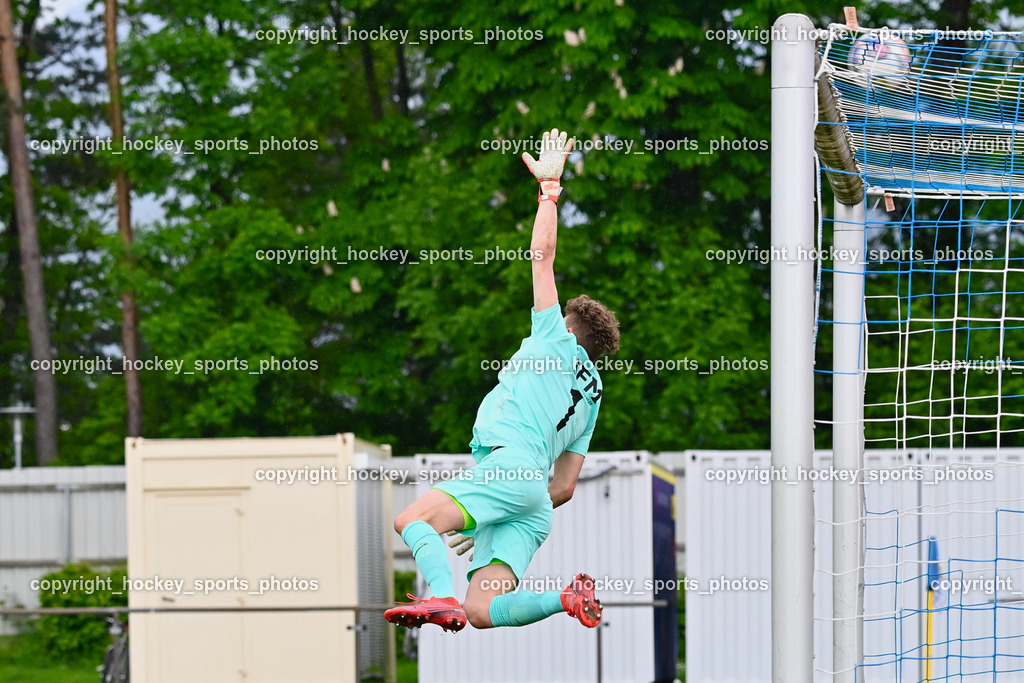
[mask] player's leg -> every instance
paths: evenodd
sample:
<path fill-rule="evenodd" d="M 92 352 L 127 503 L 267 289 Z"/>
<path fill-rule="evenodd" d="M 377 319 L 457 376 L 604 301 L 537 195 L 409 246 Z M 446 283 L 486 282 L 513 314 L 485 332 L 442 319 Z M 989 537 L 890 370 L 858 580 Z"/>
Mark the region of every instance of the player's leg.
<path fill-rule="evenodd" d="M 414 561 L 431 590 L 432 596 L 444 598 L 455 596 L 452 573 L 448 560 L 446 544 L 439 534 L 454 530 L 462 530 L 466 525 L 466 518 L 463 511 L 449 495 L 437 489 L 432 489 L 411 504 L 396 518 L 394 527 L 413 554 Z"/>
<path fill-rule="evenodd" d="M 543 510 L 548 518 L 539 539 L 532 538 L 533 545 L 525 557 L 526 563 L 550 530 L 551 500 L 547 493 L 545 473 L 537 468 L 529 455 L 517 454 L 507 447 L 452 479 L 442 482 L 414 503 L 396 519 L 395 527 L 413 552 L 417 566 L 430 586 L 434 596 L 428 602 L 416 598 L 412 604 L 394 608 L 385 612 L 386 620 L 400 625 L 418 626 L 428 622 L 458 630 L 467 620 L 454 597 L 454 588 L 445 544 L 438 533 L 457 529 L 468 534 L 476 533 L 478 539 L 503 521 Z M 471 572 L 480 568 L 480 553 L 474 550 L 475 556 Z M 518 480 L 524 471 L 532 475 L 523 481 Z M 490 557 L 482 564 L 487 564 L 494 557 Z"/>
<path fill-rule="evenodd" d="M 462 530 L 466 525 L 466 518 L 464 512 L 451 496 L 436 488 L 433 488 L 409 505 L 396 517 L 394 525 L 396 532 L 402 534 L 406 526 L 417 521 L 423 521 L 432 527 L 439 534 L 454 530 Z"/>
<path fill-rule="evenodd" d="M 491 618 L 490 607 L 494 599 L 509 593 L 515 589 L 518 584 L 518 580 L 509 565 L 502 562 L 496 562 L 477 569 L 473 574 L 463 606 L 466 611 L 469 622 L 477 629 L 483 629 L 511 624 L 502 623 L 500 618 L 496 624 Z M 481 549 L 477 546 L 473 552 L 477 552 Z"/>
<path fill-rule="evenodd" d="M 563 612 L 590 628 L 596 627 L 600 622 L 603 608 L 595 596 L 593 579 L 584 574 L 577 575 L 565 589 L 539 592 L 504 590 L 510 579 L 514 581 L 514 573 L 505 565 L 491 565 L 477 572 L 494 569 L 478 582 L 475 574 L 464 606 L 469 620 L 477 629 L 502 626 L 524 626 Z M 501 572 L 502 566 L 507 571 Z"/>
<path fill-rule="evenodd" d="M 464 605 L 470 623 L 478 629 L 506 626 L 522 626 L 536 622 L 555 614 L 564 611 L 559 591 L 547 591 L 539 593 L 527 591 L 515 591 L 518 581 L 512 569 L 504 563 L 486 565 L 474 573 Z"/>
<path fill-rule="evenodd" d="M 477 628 L 527 625 L 561 612 L 577 619 L 586 626 L 594 628 L 600 621 L 602 608 L 594 593 L 594 581 L 581 573 L 565 589 L 541 592 L 517 590 L 518 577 L 522 576 L 536 551 L 545 540 L 550 530 L 552 518 L 551 504 L 549 499 L 547 505 L 524 517 L 481 527 L 477 532 L 472 566 L 474 570 L 463 606 L 471 623 Z"/>
<path fill-rule="evenodd" d="M 446 545 L 440 535 L 449 531 L 460 531 L 472 536 L 477 525 L 484 526 L 528 512 L 544 501 L 550 506 L 542 471 L 529 483 L 530 495 L 524 495 L 519 489 L 521 484 L 501 470 L 509 468 L 521 468 L 530 462 L 510 449 L 501 449 L 497 454 L 486 458 L 472 468 L 451 479 L 441 482 L 405 509 L 395 520 L 395 528 L 412 551 L 417 565 L 435 597 L 454 597 L 454 588 Z"/>
<path fill-rule="evenodd" d="M 408 506 L 395 520 L 395 528 L 412 552 L 414 561 L 429 587 L 432 595 L 430 599 L 421 599 L 410 595 L 412 602 L 385 611 L 385 619 L 391 623 L 408 627 L 418 627 L 425 623 L 436 623 L 446 630 L 458 631 L 464 627 L 467 620 L 464 610 L 455 596 L 452 572 L 448 560 L 446 544 L 439 534 L 454 530 L 461 530 L 473 522 L 452 497 L 437 489 L 432 489 Z"/>

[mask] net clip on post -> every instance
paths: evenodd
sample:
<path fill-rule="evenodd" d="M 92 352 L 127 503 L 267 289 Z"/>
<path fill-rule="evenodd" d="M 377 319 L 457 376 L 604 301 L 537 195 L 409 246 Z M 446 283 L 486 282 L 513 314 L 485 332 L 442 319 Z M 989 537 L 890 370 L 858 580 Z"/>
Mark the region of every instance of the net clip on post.
<path fill-rule="evenodd" d="M 844 6 L 844 12 L 847 28 L 853 30 L 857 30 L 859 26 L 857 18 L 857 12 L 856 7 L 850 6 Z"/>

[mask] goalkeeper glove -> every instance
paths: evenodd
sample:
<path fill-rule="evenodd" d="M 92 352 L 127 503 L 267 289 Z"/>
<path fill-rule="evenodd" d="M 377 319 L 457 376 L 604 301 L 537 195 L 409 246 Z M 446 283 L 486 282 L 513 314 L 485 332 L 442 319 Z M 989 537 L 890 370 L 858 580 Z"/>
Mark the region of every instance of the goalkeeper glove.
<path fill-rule="evenodd" d="M 567 140 L 567 133 L 553 129 L 549 132 L 544 132 L 542 138 L 539 159 L 535 159 L 527 152 L 522 153 L 522 159 L 536 179 L 540 182 L 539 201 L 550 200 L 557 202 L 561 191 L 560 178 L 563 171 L 566 158 L 572 150 L 575 142 L 575 138 Z"/>
<path fill-rule="evenodd" d="M 460 556 L 470 551 L 468 559 L 469 561 L 473 560 L 472 550 L 474 546 L 474 538 L 460 534 L 456 531 L 450 531 L 446 534 L 455 538 L 447 545 L 451 548 L 455 549 L 456 553 Z"/>

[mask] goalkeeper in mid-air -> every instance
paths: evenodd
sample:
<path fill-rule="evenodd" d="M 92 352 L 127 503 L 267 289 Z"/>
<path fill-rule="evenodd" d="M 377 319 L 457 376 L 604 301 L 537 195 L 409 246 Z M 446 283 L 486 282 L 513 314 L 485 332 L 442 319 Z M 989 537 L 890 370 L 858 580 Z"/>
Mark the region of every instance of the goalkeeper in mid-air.
<path fill-rule="evenodd" d="M 584 295 L 567 302 L 564 319 L 558 301 L 553 268 L 557 233 L 557 202 L 561 192 L 560 179 L 566 159 L 575 142 L 556 129 L 544 133 L 538 160 L 524 152 L 522 159 L 540 183 L 539 202 L 531 242 L 534 302 L 531 332 L 498 377 L 499 383 L 481 402 L 473 430 L 472 455 L 478 463 L 455 478 L 439 483 L 398 515 L 395 524 L 433 595 L 427 599 L 414 598 L 385 612 L 388 622 L 413 628 L 429 622 L 451 631 L 461 630 L 468 620 L 475 628 L 527 625 L 563 611 L 591 629 L 599 624 L 603 608 L 595 596 L 593 579 L 579 573 L 564 590 L 538 593 L 514 591 L 531 560 L 552 529 L 553 510 L 571 499 L 593 433 L 602 397 L 602 384 L 594 363 L 600 356 L 619 350 L 619 329 L 615 315 L 601 304 Z M 463 604 L 456 599 L 445 543 L 440 534 L 456 531 L 472 538 L 473 548 L 469 587 Z"/>

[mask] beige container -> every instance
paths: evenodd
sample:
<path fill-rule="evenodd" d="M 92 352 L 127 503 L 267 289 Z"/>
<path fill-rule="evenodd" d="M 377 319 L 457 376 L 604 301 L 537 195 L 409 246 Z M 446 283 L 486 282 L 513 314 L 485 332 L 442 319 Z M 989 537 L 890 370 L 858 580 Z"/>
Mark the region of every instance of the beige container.
<path fill-rule="evenodd" d="M 377 475 L 388 466 L 391 450 L 344 434 L 326 437 L 157 440 L 126 439 L 129 601 L 131 608 L 300 607 L 392 603 L 393 595 L 390 482 Z M 256 613 L 133 614 L 130 623 L 131 679 L 151 683 L 206 682 L 285 683 L 358 681 L 360 672 L 374 671 L 393 682 L 395 667 L 394 634 L 378 612 L 301 611 Z"/>

